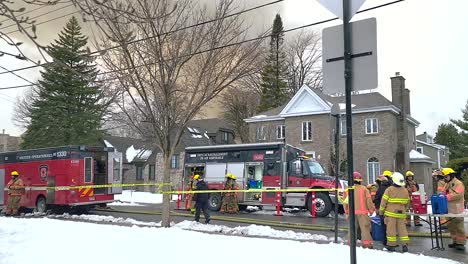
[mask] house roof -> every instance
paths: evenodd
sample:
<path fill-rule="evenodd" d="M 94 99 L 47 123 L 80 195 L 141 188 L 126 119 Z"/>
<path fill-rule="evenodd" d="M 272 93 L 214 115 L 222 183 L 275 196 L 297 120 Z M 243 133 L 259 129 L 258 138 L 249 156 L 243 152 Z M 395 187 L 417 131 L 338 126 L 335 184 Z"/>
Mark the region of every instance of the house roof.
<path fill-rule="evenodd" d="M 211 118 L 209 119 L 203 119 L 193 120 L 188 123 L 188 127 L 193 127 L 198 128 L 205 131 L 200 131 L 202 132 L 206 132 L 210 134 L 215 133 L 217 133 L 220 129 L 223 130 L 227 130 L 233 133 L 234 133 L 234 130 L 231 124 L 222 119 L 216 118 Z"/>
<path fill-rule="evenodd" d="M 334 103 L 338 103 L 343 112 L 345 108 L 345 96 L 340 96 L 334 97 L 327 95 L 316 89 L 312 89 L 305 85 L 304 85 L 286 105 L 275 108 L 265 112 L 260 113 L 252 117 L 244 120 L 247 122 L 253 122 L 275 120 L 281 120 L 288 116 L 294 116 L 320 114 L 329 114 Z M 352 109 L 353 113 L 375 112 L 382 111 L 391 111 L 398 114 L 400 110 L 381 94 L 376 92 L 372 93 L 365 93 L 352 95 Z M 408 120 L 416 125 L 420 123 L 408 115 Z"/>
<path fill-rule="evenodd" d="M 429 163 L 433 164 L 435 163 L 430 157 L 423 154 L 415 150 L 411 150 L 409 154 L 410 162 L 417 163 Z"/>
<path fill-rule="evenodd" d="M 117 151 L 122 153 L 124 163 L 138 162 L 146 162 L 155 151 L 146 143 L 142 140 L 133 138 L 125 137 L 109 136 L 105 136 L 103 141 L 106 146 L 110 147 L 114 147 Z"/>
<path fill-rule="evenodd" d="M 424 141 L 420 140 L 416 140 L 417 144 L 421 144 L 422 145 L 431 147 L 437 149 L 441 150 L 445 150 L 447 147 L 443 145 L 438 144 L 434 144 L 428 143 Z"/>

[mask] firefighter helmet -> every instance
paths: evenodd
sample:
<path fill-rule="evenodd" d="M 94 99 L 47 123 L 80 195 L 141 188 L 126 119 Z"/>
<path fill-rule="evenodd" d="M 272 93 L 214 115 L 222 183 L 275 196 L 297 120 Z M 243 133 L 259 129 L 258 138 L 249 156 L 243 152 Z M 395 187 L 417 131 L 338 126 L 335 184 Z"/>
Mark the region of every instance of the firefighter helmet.
<path fill-rule="evenodd" d="M 441 173 L 442 171 L 442 175 L 446 176 L 447 175 L 455 173 L 455 171 L 451 168 L 442 168 Z"/>
<path fill-rule="evenodd" d="M 377 175 L 376 182 L 379 181 L 387 181 L 387 178 L 385 176 L 381 175 L 379 175 L 378 177 Z"/>
<path fill-rule="evenodd" d="M 193 180 L 198 180 L 200 176 L 201 175 L 197 174 L 193 176 Z"/>
<path fill-rule="evenodd" d="M 383 176 L 390 177 L 392 176 L 392 172 L 388 170 L 384 170 L 386 171 L 383 171 Z"/>
<path fill-rule="evenodd" d="M 407 176 L 405 177 L 409 177 L 412 176 L 410 177 L 414 176 L 414 173 L 412 171 L 408 170 L 405 175 Z"/>
<path fill-rule="evenodd" d="M 235 179 L 236 179 L 236 177 L 230 173 L 227 173 L 226 176 L 226 178 Z"/>
<path fill-rule="evenodd" d="M 399 186 L 405 186 L 405 181 L 404 177 L 401 173 L 397 172 L 394 172 L 392 176 L 392 179 L 393 183 Z"/>
<path fill-rule="evenodd" d="M 359 172 L 355 171 L 354 173 L 353 171 L 353 180 L 356 181 L 361 182 L 362 180 L 362 176 Z"/>
<path fill-rule="evenodd" d="M 11 176 L 19 176 L 19 173 L 16 171 L 12 171 L 11 174 Z"/>

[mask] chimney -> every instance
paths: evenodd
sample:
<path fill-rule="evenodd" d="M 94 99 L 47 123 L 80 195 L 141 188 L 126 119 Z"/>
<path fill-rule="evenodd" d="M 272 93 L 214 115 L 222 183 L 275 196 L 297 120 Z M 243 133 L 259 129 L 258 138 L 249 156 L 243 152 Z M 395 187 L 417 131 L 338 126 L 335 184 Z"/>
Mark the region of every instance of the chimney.
<path fill-rule="evenodd" d="M 409 151 L 410 149 L 408 139 L 408 124 L 405 117 L 410 114 L 409 101 L 409 90 L 405 88 L 405 78 L 401 76 L 399 72 L 395 72 L 395 77 L 391 77 L 392 103 L 400 110 L 400 114 L 397 117 L 397 131 L 396 129 L 397 137 L 396 167 L 397 171 L 403 172 L 409 169 Z"/>
<path fill-rule="evenodd" d="M 5 134 L 5 129 L 2 129 L 2 134 Z"/>

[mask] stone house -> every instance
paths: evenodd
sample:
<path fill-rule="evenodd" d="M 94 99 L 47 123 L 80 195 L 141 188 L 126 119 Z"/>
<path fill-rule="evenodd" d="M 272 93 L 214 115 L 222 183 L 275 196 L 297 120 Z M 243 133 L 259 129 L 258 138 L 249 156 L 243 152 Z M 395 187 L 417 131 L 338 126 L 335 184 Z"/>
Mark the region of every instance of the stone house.
<path fill-rule="evenodd" d="M 125 137 L 107 136 L 104 140 L 103 144 L 109 147 L 113 147 L 123 154 L 123 183 L 138 183 L 155 184 L 163 182 L 163 159 L 162 154 L 149 143 L 139 139 Z M 170 170 L 171 172 L 171 187 L 174 189 L 182 188 L 183 184 L 185 148 L 191 146 L 201 146 L 219 144 L 230 144 L 234 143 L 235 135 L 232 129 L 221 119 L 212 118 L 204 120 L 195 120 L 190 122 L 187 128 L 182 135 L 180 142 L 171 158 Z M 133 189 L 141 191 L 156 191 L 157 187 L 151 185 L 134 188 L 132 187 L 125 189 Z"/>
<path fill-rule="evenodd" d="M 10 135 L 5 133 L 5 129 L 3 129 L 1 134 L 0 135 L 0 152 L 13 151 L 18 150 L 20 149 L 21 137 L 11 136 Z"/>
<path fill-rule="evenodd" d="M 411 116 L 410 107 L 410 92 L 405 87 L 405 79 L 398 74 L 391 78 L 392 102 L 377 92 L 357 94 L 352 95 L 353 130 L 353 161 L 355 170 L 361 172 L 366 183 L 374 182 L 376 177 L 384 170 L 403 171 L 410 169 L 410 151 L 416 149 L 416 140 L 415 129 L 420 123 Z M 333 164 L 332 154 L 334 150 L 333 137 L 336 119 L 331 113 L 332 105 L 337 104 L 342 108 L 340 126 L 340 161 L 346 160 L 346 141 L 345 100 L 344 96 L 330 96 L 303 86 L 287 104 L 244 120 L 249 123 L 251 142 L 263 142 L 282 141 L 301 148 L 309 155 L 317 159 L 331 175 Z M 421 178 L 430 177 L 426 172 Z M 346 167 L 344 162 L 341 167 Z"/>
<path fill-rule="evenodd" d="M 425 155 L 431 158 L 435 162 L 433 169 L 440 168 L 445 166 L 449 160 L 449 155 L 450 153 L 449 148 L 443 145 L 437 144 L 434 143 L 434 138 L 426 132 L 416 136 L 416 150 L 420 153 Z"/>

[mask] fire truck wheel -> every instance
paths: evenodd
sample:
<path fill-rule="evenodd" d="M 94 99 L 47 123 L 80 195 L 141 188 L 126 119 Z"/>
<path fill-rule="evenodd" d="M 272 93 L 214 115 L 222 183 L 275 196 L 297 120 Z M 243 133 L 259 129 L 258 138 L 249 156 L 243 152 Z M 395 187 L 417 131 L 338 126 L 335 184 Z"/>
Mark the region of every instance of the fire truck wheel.
<path fill-rule="evenodd" d="M 316 193 L 315 194 L 315 208 L 316 216 L 319 217 L 324 217 L 328 215 L 332 209 L 332 203 L 327 193 L 318 192 Z M 308 198 L 308 202 L 307 207 L 310 212 L 311 210 L 311 204 L 312 206 L 311 199 L 311 195 L 309 195 Z"/>
<path fill-rule="evenodd" d="M 41 196 L 37 199 L 36 203 L 35 212 L 41 213 L 45 213 L 47 209 L 47 206 L 45 197 Z"/>
<path fill-rule="evenodd" d="M 221 207 L 222 201 L 221 195 L 218 193 L 213 193 L 215 194 L 211 194 L 208 202 L 208 206 L 209 210 L 214 211 L 219 211 Z"/>

